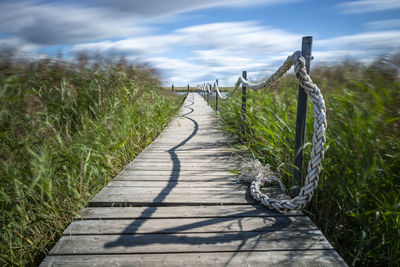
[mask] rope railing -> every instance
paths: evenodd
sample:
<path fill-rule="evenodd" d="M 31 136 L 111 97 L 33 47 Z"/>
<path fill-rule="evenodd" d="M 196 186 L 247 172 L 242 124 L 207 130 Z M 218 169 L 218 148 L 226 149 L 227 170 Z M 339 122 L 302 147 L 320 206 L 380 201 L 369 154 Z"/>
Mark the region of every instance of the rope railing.
<path fill-rule="evenodd" d="M 270 197 L 262 192 L 261 189 L 266 183 L 276 182 L 280 185 L 282 189 L 286 190 L 279 178 L 279 175 L 271 171 L 268 165 L 264 166 L 257 160 L 243 164 L 239 180 L 250 182 L 250 191 L 253 198 L 267 207 L 281 211 L 284 210 L 291 210 L 304 208 L 307 203 L 310 202 L 318 186 L 324 155 L 324 146 L 326 141 L 325 132 L 327 127 L 325 102 L 320 89 L 313 82 L 309 75 L 309 62 L 311 55 L 311 43 L 312 37 L 304 37 L 302 51 L 297 51 L 289 56 L 276 72 L 271 75 L 267 80 L 259 83 L 250 83 L 246 78 L 247 73 L 244 71 L 242 77 L 239 77 L 232 92 L 228 96 L 224 97 L 221 93 L 218 86 L 218 80 L 212 85 L 208 83 L 199 84 L 197 87 L 203 94 L 204 99 L 207 92 L 209 105 L 209 96 L 212 91 L 216 91 L 216 104 L 219 98 L 224 99 L 229 99 L 242 84 L 242 119 L 244 120 L 246 93 L 246 88 L 257 90 L 263 88 L 269 87 L 280 78 L 294 65 L 294 71 L 299 82 L 299 100 L 302 92 L 306 94 L 305 101 L 299 101 L 298 105 L 298 109 L 296 131 L 295 164 L 297 167 L 294 172 L 295 176 L 301 173 L 305 128 L 305 119 L 307 103 L 307 96 L 310 96 L 313 107 L 314 129 L 312 140 L 313 145 L 310 159 L 307 166 L 307 173 L 304 184 L 295 197 L 285 200 L 280 200 Z M 300 162 L 296 159 L 301 154 Z M 299 115 L 303 117 L 300 119 L 301 123 L 299 123 Z M 308 54 L 307 60 L 303 55 Z M 243 134 L 246 128 L 242 128 Z M 303 108 L 299 107 L 302 103 Z"/>

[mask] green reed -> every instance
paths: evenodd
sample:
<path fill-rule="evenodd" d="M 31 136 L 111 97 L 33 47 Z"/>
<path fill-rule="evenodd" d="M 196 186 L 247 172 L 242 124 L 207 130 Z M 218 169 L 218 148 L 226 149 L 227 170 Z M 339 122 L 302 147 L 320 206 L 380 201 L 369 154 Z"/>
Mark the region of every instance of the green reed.
<path fill-rule="evenodd" d="M 306 211 L 349 265 L 390 265 L 395 266 L 400 264 L 400 121 L 400 82 L 399 77 L 400 55 L 389 58 L 378 58 L 370 67 L 353 62 L 347 62 L 333 66 L 319 67 L 312 69 L 312 78 L 320 87 L 325 97 L 328 123 L 326 150 L 319 186 L 311 203 L 307 206 Z M 288 188 L 292 180 L 295 126 L 298 84 L 294 75 L 287 75 L 272 88 L 256 91 L 248 90 L 245 139 L 248 147 L 261 162 L 270 164 L 274 170 L 280 173 Z M 220 101 L 219 110 L 227 125 L 227 129 L 240 136 L 241 123 L 241 98 L 239 92 L 236 96 L 227 101 Z M 309 104 L 306 130 L 305 161 L 309 159 L 312 146 L 310 142 L 313 130 L 312 108 Z M 305 167 L 303 173 L 305 177 Z"/>
<path fill-rule="evenodd" d="M 123 62 L 106 62 L 101 59 L 91 62 L 81 60 L 75 64 L 61 60 L 17 61 L 2 58 L 0 66 L 0 186 L 1 214 L 0 265 L 33 265 L 39 263 L 80 209 L 130 161 L 161 132 L 182 102 L 182 97 L 168 93 L 161 89 L 154 71 L 145 67 L 131 66 Z"/>

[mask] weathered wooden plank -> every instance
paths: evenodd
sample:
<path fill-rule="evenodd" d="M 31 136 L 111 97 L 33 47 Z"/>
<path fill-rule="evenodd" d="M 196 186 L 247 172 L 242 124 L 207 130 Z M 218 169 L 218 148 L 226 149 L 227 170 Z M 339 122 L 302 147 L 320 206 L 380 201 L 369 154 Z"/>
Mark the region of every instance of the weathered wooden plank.
<path fill-rule="evenodd" d="M 206 169 L 200 170 L 178 170 L 180 169 L 172 171 L 170 170 L 126 170 L 122 171 L 119 175 L 124 176 L 144 176 L 148 175 L 155 176 L 153 175 L 160 176 L 169 176 L 173 175 L 188 176 L 208 176 L 217 178 L 218 177 L 225 177 L 238 176 L 238 174 L 236 173 L 231 172 L 228 170 L 210 170 Z"/>
<path fill-rule="evenodd" d="M 162 187 L 123 187 L 107 186 L 100 191 L 99 194 L 104 195 L 112 195 L 119 194 L 123 195 L 140 194 L 144 194 L 152 196 L 156 196 L 159 194 L 166 195 L 177 194 L 182 195 L 181 198 L 185 195 L 203 195 L 207 194 L 214 195 L 244 195 L 247 187 L 240 186 L 224 187 L 199 187 L 195 188 L 191 187 L 176 187 L 174 182 L 170 182 L 168 186 Z M 240 188 L 243 190 L 236 190 Z"/>
<path fill-rule="evenodd" d="M 200 187 L 205 188 L 210 187 L 214 188 L 223 187 L 227 187 L 233 189 L 242 188 L 246 191 L 247 185 L 233 182 L 234 181 L 210 181 L 206 182 L 202 181 L 192 181 L 194 182 L 186 181 L 177 181 L 176 183 L 172 183 L 168 181 L 128 181 L 112 180 L 106 187 L 129 187 L 162 188 L 168 187 L 183 188 L 198 188 Z"/>
<path fill-rule="evenodd" d="M 135 162 L 133 162 L 124 169 L 127 171 L 142 170 L 147 171 L 145 170 L 156 171 L 169 171 L 179 169 L 179 171 L 200 170 L 209 171 L 213 171 L 218 170 L 225 171 L 230 169 L 233 170 L 240 170 L 240 162 L 236 163 L 214 164 L 216 163 L 191 163 L 183 162 L 176 160 L 177 161 L 172 161 L 168 163 L 162 163 L 154 162 L 149 164 L 145 163 L 146 164 L 142 164 Z"/>
<path fill-rule="evenodd" d="M 192 146 L 204 146 L 205 149 L 207 146 L 211 147 L 216 142 L 222 143 L 224 140 L 223 138 L 212 140 L 214 139 L 205 139 L 201 140 L 197 139 L 190 139 L 186 140 L 185 138 L 181 138 L 183 139 L 161 140 L 156 142 L 155 145 L 165 146 L 180 147 L 184 146 L 186 144 Z M 229 149 L 229 147 L 226 148 Z"/>
<path fill-rule="evenodd" d="M 116 266 L 144 266 L 151 267 L 190 266 L 203 267 L 216 266 L 214 267 L 225 266 L 271 266 L 294 267 L 347 266 L 337 253 L 333 250 L 329 250 L 296 251 L 270 251 L 256 252 L 252 251 L 244 252 L 218 252 L 196 253 L 150 254 L 141 254 L 131 255 L 127 254 L 105 255 L 47 256 L 40 267 L 61 266 L 74 266 L 78 267 L 87 266 L 99 266 L 103 267 Z"/>
<path fill-rule="evenodd" d="M 241 217 L 265 217 L 288 216 L 304 216 L 302 212 L 297 210 L 293 211 L 279 212 L 265 208 L 264 206 L 258 205 L 231 205 L 227 206 L 219 205 L 214 206 L 178 207 L 157 207 L 149 212 L 148 207 L 87 207 L 80 212 L 80 216 L 75 219 L 133 219 L 141 218 L 145 219 L 150 218 L 156 219 L 163 218 L 208 218 Z"/>
<path fill-rule="evenodd" d="M 172 148 L 176 151 L 189 150 L 195 150 L 193 149 L 200 150 L 222 150 L 230 152 L 236 152 L 238 151 L 232 148 L 231 148 L 225 144 L 219 143 L 215 143 L 213 144 L 211 143 L 206 146 L 204 146 L 193 144 L 189 144 L 177 147 L 174 147 L 175 142 L 171 143 L 168 143 L 164 142 L 166 143 L 154 144 L 149 146 L 143 151 L 160 150 L 167 150 Z"/>
<path fill-rule="evenodd" d="M 166 153 L 187 152 L 189 152 L 194 155 L 199 152 L 208 152 L 210 153 L 219 152 L 221 153 L 228 152 L 234 153 L 235 151 L 231 149 L 224 147 L 217 147 L 213 146 L 208 147 L 204 146 L 200 149 L 199 145 L 194 145 L 190 147 L 184 146 L 174 148 L 174 145 L 163 145 L 162 148 L 160 144 L 160 147 L 153 147 L 145 150 L 144 152 L 153 153 L 158 153 L 162 152 Z M 179 154 L 183 154 L 185 153 L 181 153 Z"/>
<path fill-rule="evenodd" d="M 233 152 L 227 151 L 221 151 L 215 152 L 217 151 L 198 150 L 194 152 L 190 150 L 175 150 L 177 151 L 172 151 L 173 154 L 177 156 L 190 156 L 197 157 L 202 156 L 207 157 L 205 156 L 214 157 L 222 156 L 237 155 Z M 167 151 L 163 152 L 164 151 L 157 151 L 151 152 L 153 151 L 149 151 L 145 153 L 149 155 L 154 155 L 154 156 L 158 154 L 166 155 L 170 155 L 172 154 Z"/>
<path fill-rule="evenodd" d="M 212 163 L 219 164 L 228 163 L 236 159 L 231 159 L 231 157 L 221 158 L 213 158 L 199 159 L 195 157 L 187 157 L 184 159 L 179 158 L 180 161 L 184 163 L 192 164 L 205 163 Z M 145 163 L 149 164 L 156 163 L 170 163 L 172 158 L 168 155 L 169 156 L 153 158 L 149 157 L 144 158 L 144 157 L 137 158 L 131 162 L 132 165 L 137 162 L 140 163 Z"/>
<path fill-rule="evenodd" d="M 188 154 L 184 155 L 180 154 L 170 153 L 160 152 L 162 153 L 157 153 L 141 154 L 136 157 L 132 162 L 134 162 L 142 160 L 152 160 L 156 163 L 159 159 L 166 160 L 178 160 L 181 162 L 187 162 L 196 161 L 196 162 L 200 161 L 205 162 L 222 160 L 221 161 L 231 158 L 233 162 L 237 156 L 241 161 L 243 157 L 241 155 L 229 154 L 219 154 L 213 155 L 208 153 L 198 154 L 192 155 L 194 154 Z"/>
<path fill-rule="evenodd" d="M 116 186 L 107 186 L 102 189 L 98 194 L 105 195 L 112 195 L 116 194 L 125 195 L 137 194 L 139 193 L 149 195 L 201 195 L 208 194 L 211 196 L 217 195 L 221 196 L 228 195 L 245 195 L 249 190 L 247 185 L 241 184 L 233 184 L 229 186 L 217 187 L 200 187 L 176 186 L 177 182 L 173 181 L 162 187 L 151 187 L 129 186 L 122 187 Z M 284 193 L 275 186 L 271 187 L 262 188 L 261 191 L 271 195 L 284 195 Z"/>
<path fill-rule="evenodd" d="M 235 182 L 238 176 L 229 174 L 223 175 L 182 175 L 178 173 L 180 172 L 167 174 L 159 171 L 160 172 L 148 172 L 147 174 L 139 175 L 119 175 L 112 180 L 117 181 L 172 181 L 184 181 L 188 182 L 192 181 L 213 182 L 211 181 L 218 182 L 225 182 L 223 181 Z"/>
<path fill-rule="evenodd" d="M 283 231 L 259 232 L 208 233 L 172 234 L 154 234 L 110 235 L 91 235 L 63 236 L 50 252 L 50 255 L 77 254 L 112 254 L 117 253 L 121 254 L 144 253 L 209 252 L 222 251 L 264 251 L 287 250 L 301 250 L 332 249 L 331 245 L 321 233 L 317 230 L 305 231 Z"/>
<path fill-rule="evenodd" d="M 121 234 L 134 234 L 167 233 L 171 234 L 176 233 L 204 233 L 247 232 L 255 231 L 259 232 L 283 230 L 299 231 L 308 230 L 317 230 L 318 228 L 313 224 L 309 218 L 304 216 L 290 217 L 281 217 L 244 217 L 240 218 L 236 217 L 214 218 L 188 218 L 158 219 L 140 219 L 104 220 L 82 220 L 72 222 L 63 233 L 63 235 L 93 235 L 112 234 L 116 235 Z"/>
<path fill-rule="evenodd" d="M 139 187 L 128 187 L 124 188 L 114 187 L 106 187 L 102 190 L 90 201 L 89 205 L 94 206 L 131 206 L 156 204 L 167 205 L 215 205 L 256 204 L 255 200 L 250 195 L 249 190 L 232 190 L 229 188 L 173 188 L 173 182 L 170 188 L 148 188 L 144 189 Z M 266 188 L 265 192 L 272 197 L 279 199 L 287 199 L 287 195 L 278 191 L 276 188 Z"/>
<path fill-rule="evenodd" d="M 89 206 L 98 206 L 102 207 L 113 206 L 129 206 L 156 205 L 207 205 L 233 205 L 238 204 L 247 205 L 257 203 L 248 195 L 235 193 L 231 194 L 226 193 L 217 195 L 201 194 L 193 194 L 189 195 L 183 194 L 146 194 L 148 195 L 140 194 L 131 195 L 122 193 L 99 193 L 89 202 Z"/>
<path fill-rule="evenodd" d="M 226 166 L 224 170 L 229 170 L 229 168 L 234 167 L 239 167 L 242 162 L 239 161 L 235 162 L 229 161 L 215 160 L 212 162 L 188 162 L 187 160 L 183 161 L 182 161 L 178 159 L 174 160 L 170 160 L 169 162 L 160 162 L 148 160 L 142 163 L 138 161 L 133 161 L 127 166 L 132 167 L 145 167 L 151 165 L 157 167 L 168 167 L 173 166 L 179 164 L 180 166 L 195 167 L 207 167 L 212 170 L 213 168 Z"/>

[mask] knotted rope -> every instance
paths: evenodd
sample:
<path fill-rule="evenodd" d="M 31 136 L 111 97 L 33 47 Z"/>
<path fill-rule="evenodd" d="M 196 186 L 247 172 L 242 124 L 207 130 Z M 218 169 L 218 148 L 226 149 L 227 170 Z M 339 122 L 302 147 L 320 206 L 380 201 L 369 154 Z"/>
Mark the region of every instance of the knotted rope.
<path fill-rule="evenodd" d="M 253 197 L 258 201 L 269 208 L 281 211 L 288 210 L 301 209 L 311 200 L 318 185 L 322 165 L 321 162 L 324 157 L 324 145 L 326 141 L 325 132 L 327 127 L 325 103 L 321 91 L 312 81 L 306 70 L 305 60 L 300 51 L 297 51 L 287 58 L 281 67 L 269 78 L 266 81 L 256 84 L 251 83 L 240 77 L 235 85 L 235 91 L 241 84 L 252 89 L 258 89 L 270 86 L 274 82 L 284 74 L 294 65 L 294 70 L 301 86 L 306 93 L 310 96 L 313 104 L 314 130 L 312 142 L 313 146 L 310 159 L 308 163 L 307 174 L 304 185 L 300 190 L 299 195 L 289 200 L 279 200 L 272 198 L 261 192 L 260 188 L 267 182 L 278 182 L 283 190 L 284 188 L 277 174 L 270 171 L 268 165 L 264 167 L 258 161 L 254 161 L 247 163 L 242 166 L 242 173 L 239 177 L 240 180 L 251 182 L 250 190 Z"/>
<path fill-rule="evenodd" d="M 214 89 L 220 98 L 224 100 L 229 99 L 236 91 L 237 87 L 235 87 L 233 91 L 228 95 L 227 96 L 223 96 L 220 91 L 217 83 L 215 81 L 211 87 L 211 91 L 210 89 L 210 85 L 212 84 L 208 83 L 198 84 L 197 87 L 198 90 L 205 92 L 207 92 L 207 91 L 211 93 Z"/>

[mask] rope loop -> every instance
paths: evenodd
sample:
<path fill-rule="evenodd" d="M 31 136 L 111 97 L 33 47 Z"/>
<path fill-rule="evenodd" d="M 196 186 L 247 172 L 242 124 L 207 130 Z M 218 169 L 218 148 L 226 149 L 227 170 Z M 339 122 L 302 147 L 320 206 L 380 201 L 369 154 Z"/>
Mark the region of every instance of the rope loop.
<path fill-rule="evenodd" d="M 326 142 L 325 132 L 327 127 L 325 102 L 321 91 L 316 84 L 314 84 L 306 70 L 306 62 L 300 51 L 297 51 L 288 57 L 281 67 L 265 81 L 255 84 L 247 81 L 240 76 L 235 85 L 235 91 L 241 84 L 251 89 L 257 89 L 264 88 L 269 86 L 281 77 L 293 66 L 297 78 L 302 89 L 309 95 L 313 105 L 314 131 L 312 141 L 313 146 L 310 159 L 308 163 L 307 172 L 304 185 L 301 189 L 299 195 L 289 200 L 279 200 L 272 198 L 261 192 L 261 188 L 268 182 L 274 181 L 280 184 L 282 189 L 284 189 L 283 185 L 278 175 L 270 171 L 268 166 L 263 166 L 257 161 L 253 161 L 242 166 L 242 173 L 238 179 L 251 182 L 250 191 L 253 198 L 267 207 L 273 209 L 280 211 L 287 210 L 292 210 L 304 208 L 307 203 L 310 202 L 317 188 L 322 167 L 322 161 L 324 157 L 324 146 Z"/>
<path fill-rule="evenodd" d="M 270 170 L 269 165 L 263 166 L 259 161 L 255 160 L 247 163 L 242 166 L 242 173 L 238 180 L 251 182 L 250 191 L 253 198 L 267 207 L 273 209 L 281 211 L 284 210 L 292 210 L 304 208 L 307 203 L 311 201 L 315 191 L 318 187 L 319 177 L 322 167 L 322 161 L 324 157 L 324 146 L 326 142 L 325 132 L 327 127 L 325 102 L 322 94 L 320 90 L 307 73 L 306 68 L 306 62 L 300 51 L 296 51 L 286 59 L 284 63 L 266 80 L 260 83 L 253 83 L 249 82 L 242 77 L 239 77 L 232 92 L 229 96 L 223 97 L 219 90 L 217 82 L 212 85 L 212 90 L 216 91 L 220 98 L 227 99 L 231 97 L 241 85 L 251 89 L 259 89 L 271 86 L 275 82 L 280 78 L 293 66 L 297 78 L 301 87 L 312 101 L 313 107 L 314 131 L 312 141 L 313 146 L 310 159 L 308 163 L 307 172 L 304 185 L 300 190 L 299 195 L 289 200 L 279 200 L 272 198 L 261 192 L 261 188 L 267 183 L 275 182 L 279 184 L 282 190 L 286 190 L 278 175 Z M 197 86 L 199 90 L 211 92 L 209 83 L 205 83 Z"/>

